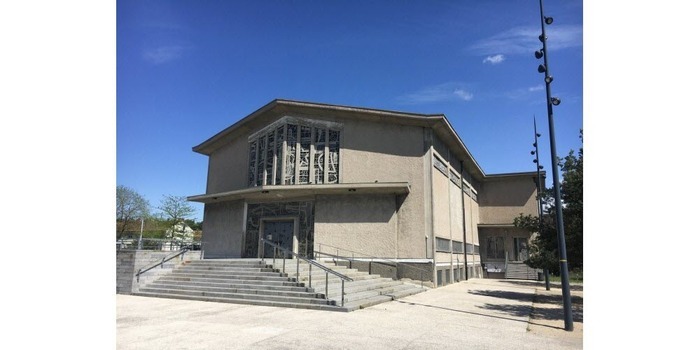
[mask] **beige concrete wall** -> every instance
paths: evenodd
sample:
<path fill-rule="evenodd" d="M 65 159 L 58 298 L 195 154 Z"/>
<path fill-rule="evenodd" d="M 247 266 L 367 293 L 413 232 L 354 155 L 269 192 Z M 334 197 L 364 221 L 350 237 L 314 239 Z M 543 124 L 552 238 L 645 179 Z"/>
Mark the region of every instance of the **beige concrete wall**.
<path fill-rule="evenodd" d="M 207 193 L 214 193 L 246 188 L 248 185 L 248 142 L 247 137 L 239 138 L 216 151 L 209 158 L 209 164 L 207 182 Z"/>
<path fill-rule="evenodd" d="M 240 258 L 242 252 L 244 233 L 244 224 L 245 206 L 243 200 L 235 201 L 211 204 L 205 204 L 202 242 L 203 241 L 204 258 Z"/>
<path fill-rule="evenodd" d="M 449 179 L 441 172 L 437 169 L 432 167 L 433 176 L 433 230 L 436 237 L 451 239 L 450 216 Z"/>
<path fill-rule="evenodd" d="M 463 222 L 462 199 L 462 189 L 450 181 L 449 184 L 450 216 L 450 221 L 451 239 L 456 241 L 463 242 L 464 240 Z"/>
<path fill-rule="evenodd" d="M 396 201 L 394 195 L 367 196 L 359 195 L 348 195 L 344 196 L 317 196 L 315 210 L 314 244 L 317 246 L 321 244 L 344 248 L 372 256 L 391 258 L 395 257 L 398 245 L 397 228 Z"/>
<path fill-rule="evenodd" d="M 479 193 L 479 206 L 480 218 L 479 223 L 484 224 L 512 224 L 514 219 L 521 213 L 525 214 L 538 215 L 535 184 L 532 176 L 519 176 L 517 177 L 505 177 L 495 180 L 485 181 L 482 185 L 482 189 Z"/>
<path fill-rule="evenodd" d="M 425 258 L 425 231 L 424 218 L 426 205 L 424 195 L 424 143 L 422 127 L 384 124 L 348 119 L 334 119 L 333 121 L 343 123 L 341 139 L 340 164 L 341 179 L 342 183 L 376 182 L 407 182 L 411 185 L 408 196 L 398 198 L 399 207 L 397 228 L 398 232 L 397 258 Z"/>

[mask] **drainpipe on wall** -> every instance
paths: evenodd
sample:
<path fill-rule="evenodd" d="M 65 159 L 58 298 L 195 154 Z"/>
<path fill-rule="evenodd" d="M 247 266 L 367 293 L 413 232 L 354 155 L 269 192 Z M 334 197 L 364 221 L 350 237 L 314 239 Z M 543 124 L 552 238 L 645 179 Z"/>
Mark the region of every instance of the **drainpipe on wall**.
<path fill-rule="evenodd" d="M 465 202 L 464 197 L 464 182 L 463 178 L 464 170 L 463 161 L 460 160 L 460 187 L 461 191 L 460 196 L 461 196 L 462 212 L 463 234 L 463 249 L 465 270 L 465 280 L 468 280 L 468 262 L 467 257 L 466 246 L 467 242 L 466 237 L 467 230 L 466 225 Z"/>

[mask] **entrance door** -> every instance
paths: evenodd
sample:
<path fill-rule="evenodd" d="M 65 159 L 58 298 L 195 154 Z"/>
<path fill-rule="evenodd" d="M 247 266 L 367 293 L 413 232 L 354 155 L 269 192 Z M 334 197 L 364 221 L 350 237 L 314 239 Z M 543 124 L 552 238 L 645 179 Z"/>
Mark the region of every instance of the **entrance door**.
<path fill-rule="evenodd" d="M 527 239 L 525 238 L 520 238 L 516 237 L 515 239 L 514 237 L 514 254 L 516 261 L 524 261 L 528 259 L 529 255 L 527 243 Z"/>
<path fill-rule="evenodd" d="M 278 245 L 291 251 L 293 251 L 294 232 L 294 221 L 264 221 L 264 238 Z M 264 257 L 269 258 L 273 257 L 274 249 L 266 243 L 264 253 Z M 278 252 L 278 256 L 282 256 L 283 252 Z M 291 258 L 291 255 L 286 257 Z"/>

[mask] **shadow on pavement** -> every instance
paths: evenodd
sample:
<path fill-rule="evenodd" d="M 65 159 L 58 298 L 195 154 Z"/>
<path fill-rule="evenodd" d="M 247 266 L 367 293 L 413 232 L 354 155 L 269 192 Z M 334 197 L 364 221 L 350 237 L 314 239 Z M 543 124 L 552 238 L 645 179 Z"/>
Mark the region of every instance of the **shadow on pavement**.
<path fill-rule="evenodd" d="M 524 302 L 533 301 L 533 294 L 517 292 L 505 291 L 473 290 L 468 293 L 485 296 L 495 297 L 512 300 L 522 301 Z M 562 304 L 562 299 L 561 295 L 549 295 L 537 294 L 537 302 L 549 304 Z M 583 304 L 583 298 L 572 294 L 571 299 L 572 304 Z"/>
<path fill-rule="evenodd" d="M 528 281 L 508 280 L 502 280 L 498 282 L 509 284 L 531 287 L 538 287 L 545 288 L 545 282 Z M 575 291 L 583 291 L 583 285 L 577 284 L 570 284 L 570 290 Z M 550 282 L 550 288 L 556 288 L 561 289 L 561 284 L 558 282 Z"/>

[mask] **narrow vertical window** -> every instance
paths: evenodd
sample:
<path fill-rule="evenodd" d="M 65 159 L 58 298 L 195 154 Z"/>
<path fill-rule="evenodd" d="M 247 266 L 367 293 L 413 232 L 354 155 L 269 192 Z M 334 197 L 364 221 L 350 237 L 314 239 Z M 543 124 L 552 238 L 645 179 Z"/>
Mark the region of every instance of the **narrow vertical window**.
<path fill-rule="evenodd" d="M 301 126 L 300 145 L 299 178 L 299 184 L 305 184 L 309 183 L 310 163 L 310 147 L 312 139 L 311 131 L 311 127 Z"/>
<path fill-rule="evenodd" d="M 259 186 L 263 185 L 264 181 L 265 156 L 266 142 L 265 135 L 258 139 L 258 144 L 257 169 L 256 185 Z"/>
<path fill-rule="evenodd" d="M 248 180 L 249 186 L 256 186 L 256 167 L 257 157 L 256 159 L 257 153 L 257 141 L 250 142 L 249 157 L 249 165 Z"/>
<path fill-rule="evenodd" d="M 314 145 L 315 143 L 314 154 L 314 170 L 315 183 L 319 184 L 324 182 L 324 159 L 326 139 L 326 129 L 316 128 L 315 130 Z"/>
<path fill-rule="evenodd" d="M 274 184 L 277 185 L 282 184 L 281 177 L 282 179 L 282 149 L 284 137 L 284 125 L 277 128 L 275 146 L 275 162 L 276 160 L 275 169 Z"/>
<path fill-rule="evenodd" d="M 287 128 L 287 141 L 286 162 L 285 177 L 284 184 L 295 184 L 296 159 L 297 141 L 297 130 L 298 126 L 289 124 Z"/>
<path fill-rule="evenodd" d="M 273 174 L 274 176 L 273 171 L 275 143 L 275 131 L 273 130 L 267 134 L 267 145 L 266 149 L 265 170 L 265 185 L 272 185 Z"/>
<path fill-rule="evenodd" d="M 328 183 L 338 183 L 339 181 L 338 173 L 339 161 L 339 139 L 340 133 L 339 131 L 329 130 L 328 145 L 328 167 L 327 171 L 328 175 Z"/>

